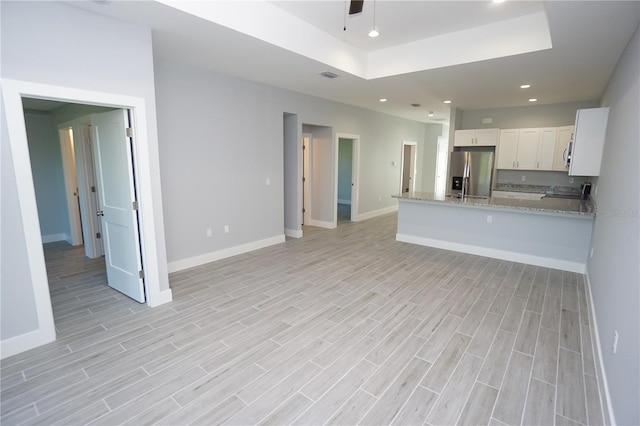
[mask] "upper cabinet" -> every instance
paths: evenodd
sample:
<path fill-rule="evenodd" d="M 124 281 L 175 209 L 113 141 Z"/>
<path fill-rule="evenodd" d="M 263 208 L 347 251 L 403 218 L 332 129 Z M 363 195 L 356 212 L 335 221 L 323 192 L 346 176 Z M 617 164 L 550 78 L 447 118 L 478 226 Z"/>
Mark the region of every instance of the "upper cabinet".
<path fill-rule="evenodd" d="M 557 132 L 557 128 L 530 128 L 528 129 L 505 129 L 500 132 L 500 142 L 498 146 L 496 169 L 502 169 L 537 170 L 552 170 L 556 144 Z"/>
<path fill-rule="evenodd" d="M 471 146 L 496 146 L 498 142 L 499 129 L 470 129 L 466 130 L 455 130 L 454 145 L 456 147 Z"/>
<path fill-rule="evenodd" d="M 572 145 L 569 149 L 570 153 L 569 175 L 580 176 L 599 176 L 608 120 L 609 108 L 594 108 L 578 110 L 576 116 L 574 139 Z"/>
<path fill-rule="evenodd" d="M 574 126 L 571 126 L 565 126 L 557 128 L 557 136 L 556 140 L 555 151 L 552 170 L 557 171 L 561 171 L 568 172 L 568 166 L 566 165 L 566 161 L 569 142 L 573 140 Z"/>

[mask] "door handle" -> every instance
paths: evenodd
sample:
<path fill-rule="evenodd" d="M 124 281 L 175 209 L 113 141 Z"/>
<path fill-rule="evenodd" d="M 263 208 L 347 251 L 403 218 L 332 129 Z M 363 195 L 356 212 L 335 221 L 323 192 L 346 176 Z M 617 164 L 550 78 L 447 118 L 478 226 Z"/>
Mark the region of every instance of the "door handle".
<path fill-rule="evenodd" d="M 98 211 L 97 210 L 96 215 L 100 217 L 100 216 L 104 216 L 104 212 L 102 211 Z"/>

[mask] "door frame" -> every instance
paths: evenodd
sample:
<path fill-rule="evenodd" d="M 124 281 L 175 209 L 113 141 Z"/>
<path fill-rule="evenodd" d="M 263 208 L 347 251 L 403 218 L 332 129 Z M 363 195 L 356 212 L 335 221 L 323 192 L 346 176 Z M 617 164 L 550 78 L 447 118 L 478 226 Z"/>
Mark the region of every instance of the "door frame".
<path fill-rule="evenodd" d="M 402 140 L 401 155 L 400 180 L 400 195 L 404 192 L 403 184 L 403 180 L 405 160 L 405 146 L 412 146 L 411 150 L 413 154 L 413 158 L 412 159 L 413 163 L 413 167 L 410 174 L 411 182 L 411 192 L 415 192 L 416 183 L 417 163 L 417 141 L 408 141 Z"/>
<path fill-rule="evenodd" d="M 311 147 L 313 139 L 313 135 L 310 133 L 302 133 L 302 197 L 301 195 L 302 203 L 302 208 L 300 211 L 301 216 L 300 220 L 300 224 L 311 225 L 311 199 L 312 193 L 311 170 L 312 164 L 311 151 Z"/>
<path fill-rule="evenodd" d="M 27 97 L 128 109 L 132 111 L 135 133 L 134 144 L 136 164 L 135 171 L 139 191 L 140 207 L 141 248 L 145 272 L 145 288 L 148 306 L 155 306 L 172 301 L 172 294 L 169 286 L 163 234 L 157 239 L 155 220 L 162 220 L 162 211 L 154 212 L 152 164 L 157 163 L 157 158 L 152 157 L 148 144 L 147 112 L 144 98 L 8 79 L 2 79 L 2 93 L 19 206 L 23 223 L 23 230 L 38 321 L 38 330 L 3 341 L 3 357 L 30 349 L 55 340 L 56 334 L 41 236 L 23 111 L 22 98 Z"/>
<path fill-rule="evenodd" d="M 347 139 L 352 140 L 352 180 L 351 203 L 351 221 L 355 222 L 359 220 L 358 210 L 359 190 L 359 173 L 360 139 L 360 135 L 347 133 L 340 133 L 336 132 L 334 139 L 334 192 L 333 196 L 334 214 L 334 227 L 337 227 L 337 215 L 338 193 L 338 183 L 339 139 Z"/>
<path fill-rule="evenodd" d="M 62 162 L 65 190 L 65 195 L 70 233 L 68 242 L 73 246 L 83 245 L 83 240 L 80 210 L 79 188 L 77 171 L 77 157 L 75 149 L 75 137 L 72 125 L 59 124 L 57 127 L 59 142 L 61 150 Z"/>

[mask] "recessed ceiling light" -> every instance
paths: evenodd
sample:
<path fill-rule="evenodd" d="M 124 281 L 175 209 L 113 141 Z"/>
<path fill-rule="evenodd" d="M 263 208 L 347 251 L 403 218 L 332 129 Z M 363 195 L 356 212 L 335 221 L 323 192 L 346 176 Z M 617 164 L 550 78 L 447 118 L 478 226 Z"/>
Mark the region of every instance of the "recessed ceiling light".
<path fill-rule="evenodd" d="M 387 102 L 387 99 L 385 98 L 381 98 L 380 97 L 379 102 Z"/>
<path fill-rule="evenodd" d="M 506 1 L 507 0 L 492 0 L 493 3 L 502 3 Z"/>
<path fill-rule="evenodd" d="M 368 33 L 368 35 L 369 37 L 374 38 L 379 36 L 379 32 L 377 30 L 373 29 Z"/>
<path fill-rule="evenodd" d="M 529 102 L 536 102 L 539 100 L 535 98 L 531 98 L 530 100 L 529 98 Z"/>
<path fill-rule="evenodd" d="M 434 111 L 429 111 L 428 115 L 429 117 L 433 117 L 434 115 Z"/>
<path fill-rule="evenodd" d="M 526 89 L 531 87 L 531 85 L 529 84 L 524 84 L 519 87 L 522 89 Z"/>
<path fill-rule="evenodd" d="M 446 104 L 450 104 L 453 102 L 450 100 L 446 100 L 442 102 Z"/>

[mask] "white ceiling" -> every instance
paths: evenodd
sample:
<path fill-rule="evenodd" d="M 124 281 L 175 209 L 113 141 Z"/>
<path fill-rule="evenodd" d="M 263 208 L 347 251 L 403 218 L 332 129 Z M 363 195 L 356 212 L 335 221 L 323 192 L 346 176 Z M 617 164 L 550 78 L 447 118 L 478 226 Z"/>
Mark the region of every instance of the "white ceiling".
<path fill-rule="evenodd" d="M 362 14 L 347 18 L 345 32 L 345 1 L 210 1 L 162 0 L 158 1 L 113 1 L 69 2 L 74 5 L 153 29 L 154 54 L 157 58 L 175 60 L 219 72 L 323 98 L 425 122 L 448 119 L 449 111 L 443 100 L 451 99 L 455 107 L 466 110 L 530 105 L 528 98 L 536 97 L 539 105 L 599 99 L 622 52 L 640 21 L 640 1 L 509 1 L 499 4 L 483 1 L 375 1 L 376 23 L 380 36 L 374 40 L 366 36 L 373 24 L 374 0 L 366 0 Z M 318 75 L 329 70 L 340 77 L 330 80 Z M 531 89 L 519 89 L 524 82 L 532 85 Z M 426 116 L 429 109 L 435 112 L 434 120 Z M 412 103 L 422 104 L 419 108 L 410 107 Z M 381 97 L 388 98 L 386 103 L 378 102 Z"/>

